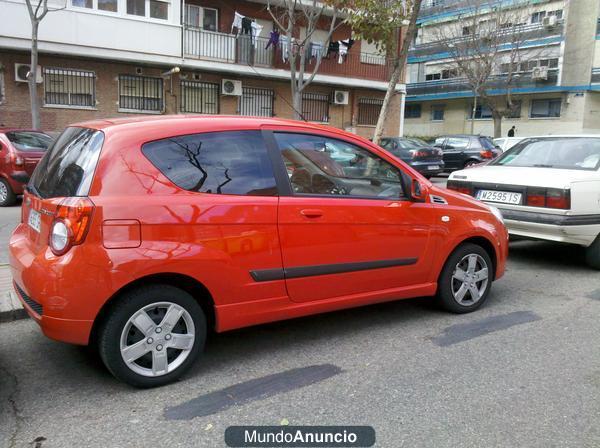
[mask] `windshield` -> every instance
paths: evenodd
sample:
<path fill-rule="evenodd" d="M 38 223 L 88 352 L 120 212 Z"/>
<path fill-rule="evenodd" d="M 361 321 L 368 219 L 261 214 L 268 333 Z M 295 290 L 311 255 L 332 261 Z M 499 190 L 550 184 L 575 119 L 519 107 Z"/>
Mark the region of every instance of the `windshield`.
<path fill-rule="evenodd" d="M 33 192 L 43 198 L 81 196 L 86 196 L 88 193 L 104 139 L 104 134 L 99 131 L 87 128 L 69 127 L 58 138 L 54 144 L 46 153 L 36 168 L 30 181 Z"/>
<path fill-rule="evenodd" d="M 46 151 L 52 142 L 52 138 L 45 134 L 39 132 L 29 131 L 12 131 L 6 132 L 6 136 L 16 149 L 20 151 L 41 152 Z"/>
<path fill-rule="evenodd" d="M 492 164 L 499 165 L 523 167 L 535 167 L 582 170 L 597 170 L 600 165 L 600 138 L 568 137 L 558 137 L 554 138 L 530 138 L 518 143 L 506 152 Z"/>

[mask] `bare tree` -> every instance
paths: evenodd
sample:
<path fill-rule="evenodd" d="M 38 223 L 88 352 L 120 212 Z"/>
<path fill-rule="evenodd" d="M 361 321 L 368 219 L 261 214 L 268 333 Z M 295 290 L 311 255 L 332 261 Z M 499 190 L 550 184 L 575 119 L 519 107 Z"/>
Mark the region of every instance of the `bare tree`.
<path fill-rule="evenodd" d="M 335 30 L 346 21 L 339 16 L 339 10 L 334 1 L 326 4 L 318 0 L 267 0 L 267 8 L 281 34 L 286 37 L 287 53 L 291 76 L 291 89 L 294 118 L 303 120 L 302 111 L 302 93 L 313 81 L 319 69 L 323 55 L 327 52 L 329 43 Z M 310 43 L 319 23 L 327 17 L 329 23 L 325 42 L 320 42 L 323 46 L 311 71 L 307 74 L 307 58 L 311 57 Z M 302 26 L 306 28 L 305 36 L 296 36 L 297 29 Z"/>
<path fill-rule="evenodd" d="M 34 4 L 34 0 L 25 0 L 28 10 L 32 26 L 31 43 L 31 68 L 27 75 L 30 98 L 32 121 L 32 129 L 39 129 L 41 125 L 39 101 L 37 91 L 37 77 L 38 55 L 38 36 L 39 26 L 41 22 L 49 12 L 64 9 L 64 7 L 56 9 L 49 9 L 48 4 L 48 0 L 39 0 L 37 4 Z"/>
<path fill-rule="evenodd" d="M 494 137 L 500 137 L 502 133 L 502 119 L 511 116 L 520 109 L 520 102 L 515 100 L 513 91 L 528 74 L 543 56 L 550 52 L 547 46 L 531 47 L 524 48 L 526 43 L 539 35 L 541 29 L 527 25 L 532 11 L 529 7 L 504 7 L 493 4 L 491 0 L 469 0 L 467 8 L 469 12 L 464 14 L 459 20 L 437 26 L 434 32 L 435 39 L 449 56 L 448 60 L 442 70 L 446 77 L 462 77 L 470 88 L 474 96 L 471 118 L 471 133 L 474 133 L 474 119 L 479 104 L 490 109 L 494 124 Z"/>

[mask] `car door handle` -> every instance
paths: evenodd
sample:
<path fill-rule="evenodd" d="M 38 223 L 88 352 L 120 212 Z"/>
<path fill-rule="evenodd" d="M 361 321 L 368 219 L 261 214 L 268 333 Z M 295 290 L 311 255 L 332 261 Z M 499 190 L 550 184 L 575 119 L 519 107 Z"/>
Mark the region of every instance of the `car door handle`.
<path fill-rule="evenodd" d="M 323 214 L 322 210 L 316 209 L 304 209 L 299 213 L 304 216 L 308 218 L 317 218 L 322 216 Z"/>

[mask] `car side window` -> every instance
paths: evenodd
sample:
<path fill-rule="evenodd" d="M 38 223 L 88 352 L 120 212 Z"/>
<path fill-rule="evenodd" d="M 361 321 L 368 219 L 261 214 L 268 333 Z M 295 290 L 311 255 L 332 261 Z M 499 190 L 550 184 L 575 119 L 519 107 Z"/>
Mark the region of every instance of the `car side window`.
<path fill-rule="evenodd" d="M 147 143 L 142 146 L 142 151 L 152 164 L 176 185 L 183 189 L 196 192 L 218 194 L 271 196 L 278 195 L 270 159 L 260 131 L 228 131 L 177 136 Z"/>
<path fill-rule="evenodd" d="M 325 195 L 329 196 L 392 199 L 399 199 L 405 197 L 401 180 L 401 172 L 398 168 L 365 149 L 345 141 L 314 135 L 286 133 L 275 133 L 274 135 L 283 159 L 293 192 L 298 195 Z"/>
<path fill-rule="evenodd" d="M 466 149 L 469 145 L 469 139 L 467 138 L 455 138 L 449 137 L 446 143 L 446 147 L 449 149 Z"/>

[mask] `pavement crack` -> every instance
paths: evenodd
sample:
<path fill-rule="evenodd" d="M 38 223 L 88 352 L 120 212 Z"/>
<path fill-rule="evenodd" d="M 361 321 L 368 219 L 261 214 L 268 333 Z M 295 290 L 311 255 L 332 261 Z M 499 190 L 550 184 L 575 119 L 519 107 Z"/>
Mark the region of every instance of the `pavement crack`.
<path fill-rule="evenodd" d="M 12 415 L 13 414 L 15 421 L 15 427 L 9 439 L 9 448 L 14 448 L 16 445 L 16 440 L 18 435 L 21 430 L 24 419 L 17 404 L 17 398 L 20 386 L 17 376 L 4 367 L 0 365 L 0 371 L 5 372 L 5 378 L 9 378 L 14 385 L 8 396 L 7 400 L 9 404 Z"/>

